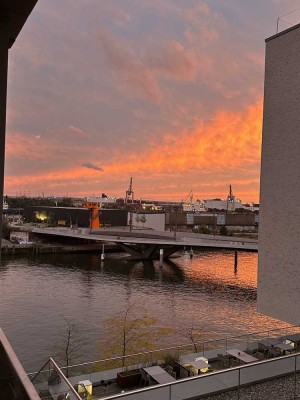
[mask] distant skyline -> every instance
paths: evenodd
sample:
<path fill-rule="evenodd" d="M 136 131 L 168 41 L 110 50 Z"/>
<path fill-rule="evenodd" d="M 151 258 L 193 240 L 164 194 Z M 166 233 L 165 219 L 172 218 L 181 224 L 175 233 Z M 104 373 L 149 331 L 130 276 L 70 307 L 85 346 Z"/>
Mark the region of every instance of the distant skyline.
<path fill-rule="evenodd" d="M 265 39 L 276 33 L 278 15 L 280 31 L 300 22 L 300 0 L 231 0 L 221 1 L 175 0 L 40 0 L 10 52 L 9 62 L 5 181 L 5 194 L 12 195 L 25 192 L 34 195 L 86 196 L 106 194 L 110 196 L 124 196 L 132 175 L 135 197 L 163 199 L 179 201 L 192 190 L 195 198 L 226 197 L 231 183 L 235 196 L 246 202 L 259 200 L 259 190 Z"/>

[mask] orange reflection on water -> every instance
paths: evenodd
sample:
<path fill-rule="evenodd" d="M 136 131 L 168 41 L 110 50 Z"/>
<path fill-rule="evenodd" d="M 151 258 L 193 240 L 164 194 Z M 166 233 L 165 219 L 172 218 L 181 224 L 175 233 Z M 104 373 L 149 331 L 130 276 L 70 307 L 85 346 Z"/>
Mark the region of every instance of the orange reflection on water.
<path fill-rule="evenodd" d="M 188 254 L 183 259 L 186 274 L 189 279 L 200 282 L 207 281 L 218 283 L 221 285 L 230 285 L 255 289 L 257 288 L 257 253 L 242 252 L 238 252 L 238 264 L 236 269 L 235 266 L 235 255 L 233 251 L 214 252 L 210 251 L 201 252 L 193 252 L 196 256 L 191 261 Z"/>

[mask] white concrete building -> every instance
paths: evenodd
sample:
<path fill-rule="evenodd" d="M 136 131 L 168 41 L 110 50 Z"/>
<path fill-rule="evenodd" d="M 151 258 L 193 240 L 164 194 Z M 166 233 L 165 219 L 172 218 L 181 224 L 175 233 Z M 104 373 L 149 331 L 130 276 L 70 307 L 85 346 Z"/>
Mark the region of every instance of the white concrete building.
<path fill-rule="evenodd" d="M 151 229 L 159 231 L 164 231 L 165 229 L 166 214 L 163 212 L 152 212 L 154 213 L 148 212 L 141 212 L 137 213 L 133 212 L 132 215 L 132 223 L 135 228 L 140 228 Z M 130 216 L 128 212 L 128 225 L 129 223 Z"/>
<path fill-rule="evenodd" d="M 215 199 L 204 199 L 203 202 L 205 208 L 208 209 L 213 209 L 224 210 L 233 211 L 238 208 L 244 208 L 244 207 L 240 199 L 238 199 L 234 198 L 234 200 L 230 202 L 229 200 Z"/>
<path fill-rule="evenodd" d="M 100 208 L 105 208 L 106 205 L 111 204 L 115 204 L 116 202 L 116 198 L 105 196 L 107 197 L 88 197 L 87 196 L 86 201 L 93 202 L 98 202 L 99 209 Z"/>
<path fill-rule="evenodd" d="M 273 317 L 295 324 L 300 324 L 300 209 L 299 205 L 300 191 L 300 24 L 299 24 L 266 40 L 266 58 L 262 154 L 260 213 L 259 246 L 258 291 L 258 311 Z"/>

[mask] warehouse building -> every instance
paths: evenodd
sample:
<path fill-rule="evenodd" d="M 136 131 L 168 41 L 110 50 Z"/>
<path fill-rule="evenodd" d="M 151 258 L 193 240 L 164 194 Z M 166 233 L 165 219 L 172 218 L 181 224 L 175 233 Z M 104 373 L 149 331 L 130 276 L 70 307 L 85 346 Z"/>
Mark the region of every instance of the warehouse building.
<path fill-rule="evenodd" d="M 91 210 L 86 208 L 68 207 L 58 207 L 36 206 L 32 206 L 30 207 L 25 207 L 23 214 L 24 222 L 29 223 L 31 222 L 36 223 L 43 223 L 51 226 L 80 227 L 89 227 L 91 218 Z M 127 210 L 109 209 L 101 209 L 99 212 L 100 227 L 113 226 L 127 226 L 127 218 L 128 212 Z"/>

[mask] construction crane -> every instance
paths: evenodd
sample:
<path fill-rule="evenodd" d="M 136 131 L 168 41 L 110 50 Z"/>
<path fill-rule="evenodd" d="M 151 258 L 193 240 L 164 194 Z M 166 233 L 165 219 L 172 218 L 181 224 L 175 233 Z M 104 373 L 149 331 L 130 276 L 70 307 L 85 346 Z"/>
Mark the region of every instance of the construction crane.
<path fill-rule="evenodd" d="M 232 187 L 233 186 L 229 185 L 229 193 L 227 199 L 227 211 L 234 211 L 235 207 L 235 196 L 234 196 L 232 191 Z"/>
<path fill-rule="evenodd" d="M 98 202 L 94 202 L 86 201 L 83 203 L 83 207 L 88 209 L 91 210 L 90 224 L 90 228 L 91 230 L 100 228 L 99 213 L 99 204 Z"/>
<path fill-rule="evenodd" d="M 193 201 L 193 193 L 192 189 L 191 189 L 187 196 L 183 199 L 182 200 L 183 203 L 188 203 L 186 202 L 192 203 Z"/>
<path fill-rule="evenodd" d="M 130 181 L 130 182 L 128 190 L 126 192 L 125 201 L 126 205 L 131 199 L 131 203 L 133 203 L 134 195 L 134 193 L 132 187 L 132 183 L 133 179 L 131 176 Z"/>
<path fill-rule="evenodd" d="M 126 192 L 125 200 L 125 204 L 128 204 L 129 202 L 129 200 L 131 200 L 130 202 L 132 205 L 130 208 L 129 213 L 129 228 L 130 232 L 132 231 L 133 221 L 133 213 L 132 208 L 133 204 L 134 196 L 133 187 L 132 185 L 133 179 L 131 176 L 130 181 L 130 182 L 128 190 Z"/>

